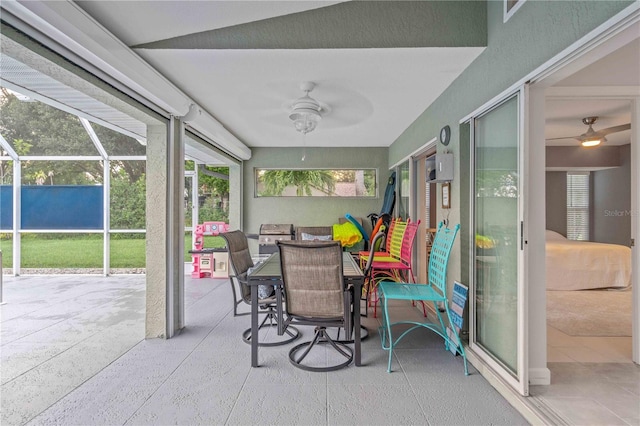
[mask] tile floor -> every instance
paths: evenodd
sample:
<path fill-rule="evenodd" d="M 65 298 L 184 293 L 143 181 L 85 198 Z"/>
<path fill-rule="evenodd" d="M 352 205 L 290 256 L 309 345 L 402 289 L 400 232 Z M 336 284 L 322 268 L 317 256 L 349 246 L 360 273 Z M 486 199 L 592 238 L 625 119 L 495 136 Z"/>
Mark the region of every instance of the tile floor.
<path fill-rule="evenodd" d="M 309 373 L 289 365 L 287 353 L 291 345 L 260 349 L 259 368 L 250 368 L 250 347 L 241 341 L 241 331 L 249 326 L 249 317 L 232 317 L 230 286 L 226 280 L 187 280 L 185 295 L 187 328 L 179 336 L 168 340 L 144 340 L 144 276 L 89 277 L 64 275 L 41 277 L 5 277 L 1 330 L 1 425 L 87 425 L 302 424 L 306 425 L 385 424 L 519 425 L 528 422 L 470 365 L 470 376 L 465 376 L 461 359 L 444 350 L 441 340 L 433 332 L 417 331 L 404 341 L 394 354 L 393 373 L 386 373 L 387 353 L 381 349 L 376 329 L 380 321 L 369 316 L 362 321 L 373 333 L 363 344 L 363 365 L 329 373 Z M 419 318 L 418 310 L 401 301 L 392 308 L 394 317 Z M 311 333 L 310 327 L 300 327 L 307 339 Z"/>
<path fill-rule="evenodd" d="M 640 366 L 631 362 L 631 337 L 574 337 L 548 326 L 548 365 L 551 372 L 551 386 L 531 386 L 530 391 L 532 399 L 551 412 L 558 424 L 581 425 L 640 425 Z"/>

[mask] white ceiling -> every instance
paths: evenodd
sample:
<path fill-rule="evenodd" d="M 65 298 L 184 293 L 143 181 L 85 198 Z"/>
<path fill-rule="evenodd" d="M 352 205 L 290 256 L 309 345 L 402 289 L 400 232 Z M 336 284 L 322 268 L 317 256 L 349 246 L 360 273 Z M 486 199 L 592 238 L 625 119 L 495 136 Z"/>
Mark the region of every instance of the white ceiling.
<path fill-rule="evenodd" d="M 299 87 L 302 81 L 313 81 L 318 85 L 310 95 L 329 106 L 332 111 L 323 118 L 315 131 L 306 135 L 307 146 L 335 147 L 340 146 L 389 146 L 451 83 L 485 49 L 481 47 L 452 48 L 282 49 L 133 49 L 220 122 L 242 142 L 251 147 L 277 147 L 298 146 L 302 144 L 302 135 L 296 132 L 288 116 L 288 106 L 303 94 Z M 295 1 L 214 1 L 151 2 L 145 1 L 119 2 L 116 8 L 111 2 L 79 2 L 80 6 L 97 21 L 129 46 L 230 26 L 331 5 L 339 2 Z"/>
<path fill-rule="evenodd" d="M 589 128 L 582 123 L 582 118 L 594 116 L 599 118 L 593 126 L 595 131 L 631 122 L 631 102 L 620 98 L 627 91 L 629 98 L 640 86 L 640 37 L 630 43 L 559 82 L 549 91 L 551 95 L 560 91 L 564 96 L 548 96 L 545 108 L 546 120 L 545 135 L 547 139 L 581 135 Z M 606 135 L 608 145 L 622 145 L 630 143 L 631 130 Z M 578 140 L 568 138 L 563 140 L 547 141 L 548 146 L 569 145 L 580 145 Z"/>
<path fill-rule="evenodd" d="M 477 55 L 481 49 L 475 48 L 444 49 L 440 48 L 407 49 L 262 50 L 157 50 L 140 53 L 171 80 L 180 82 L 180 87 L 218 119 L 242 141 L 251 147 L 300 146 L 303 136 L 296 132 L 288 116 L 291 103 L 304 94 L 299 88 L 301 81 L 312 81 L 318 84 L 310 95 L 332 109 L 321 121 L 315 131 L 307 135 L 307 145 L 312 146 L 334 147 L 341 146 L 389 146 L 442 92 Z M 443 73 L 442 63 L 446 63 L 449 71 Z"/>
<path fill-rule="evenodd" d="M 300 146 L 303 138 L 294 129 L 286 111 L 291 102 L 302 95 L 299 86 L 302 81 L 314 81 L 318 85 L 311 95 L 331 107 L 331 111 L 307 137 L 308 146 L 389 146 L 446 88 L 482 51 L 482 47 L 439 47 L 331 49 L 154 49 L 133 47 L 133 52 L 152 65 L 174 85 L 218 120 L 226 130 L 249 147 L 278 146 Z M 131 56 L 124 55 L 127 47 L 311 10 L 342 2 L 304 1 L 185 1 L 129 1 L 125 2 L 93 1 L 76 2 L 82 9 L 76 10 L 90 17 L 89 24 L 72 15 L 57 2 L 25 2 L 25 6 L 41 16 L 49 16 L 53 25 L 76 24 L 66 34 L 73 36 L 81 27 L 86 40 L 111 47 L 102 27 L 124 43 L 117 49 L 108 48 L 114 65 L 131 62 Z M 613 87 L 640 87 L 640 40 L 636 40 L 627 46 L 558 83 L 553 89 L 573 90 L 575 95 L 549 97 L 546 106 L 547 120 L 545 138 L 569 137 L 553 145 L 578 145 L 578 140 L 568 138 L 583 133 L 587 127 L 580 121 L 587 116 L 599 116 L 595 130 L 630 122 L 629 101 L 604 97 L 600 89 L 597 96 L 585 96 L 593 88 Z M 630 130 L 606 136 L 610 144 L 629 144 Z"/>
<path fill-rule="evenodd" d="M 170 1 L 120 1 L 115 8 L 112 1 L 76 1 L 80 6 L 114 34 L 130 46 L 166 39 L 189 34 L 241 24 L 333 5 L 342 1 L 275 1 L 269 0 L 247 1 L 192 0 Z"/>

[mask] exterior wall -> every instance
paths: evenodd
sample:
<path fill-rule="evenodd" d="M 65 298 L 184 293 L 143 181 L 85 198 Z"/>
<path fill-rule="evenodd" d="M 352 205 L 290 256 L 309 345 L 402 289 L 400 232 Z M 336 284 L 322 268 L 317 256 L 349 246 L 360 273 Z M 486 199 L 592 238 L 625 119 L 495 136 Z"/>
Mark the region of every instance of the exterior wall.
<path fill-rule="evenodd" d="M 444 125 L 451 125 L 451 142 L 447 148 L 455 155 L 454 179 L 451 190 L 452 208 L 449 216 L 451 223 L 462 222 L 464 228 L 468 221 L 461 222 L 461 212 L 469 209 L 469 197 L 461 198 L 461 174 L 468 174 L 470 164 L 461 164 L 459 158 L 469 156 L 461 153 L 460 149 L 468 150 L 468 142 L 460 143 L 460 129 L 457 123 L 464 117 L 538 67 L 568 46 L 629 5 L 633 1 L 530 1 L 525 2 L 509 21 L 503 24 L 503 3 L 499 1 L 488 1 L 488 47 L 452 84 L 389 148 L 389 164 L 395 163 L 420 147 L 425 141 L 437 136 Z M 466 258 L 461 258 L 459 242 L 452 255 L 452 279 L 460 279 L 464 282 L 469 282 L 468 275 L 462 277 L 460 264 L 470 261 Z M 444 148 L 439 145 L 439 152 Z"/>
<path fill-rule="evenodd" d="M 173 118 L 169 126 L 160 125 L 148 126 L 147 139 L 147 162 L 146 166 L 147 180 L 146 200 L 147 206 L 146 219 L 146 318 L 145 338 L 169 338 L 184 326 L 184 210 L 182 200 L 184 192 L 184 128 L 177 118 Z"/>
<path fill-rule="evenodd" d="M 167 242 L 165 230 L 167 212 L 161 207 L 166 206 L 165 199 L 168 185 L 166 159 L 167 127 L 163 125 L 148 126 L 147 141 L 147 205 L 155 207 L 147 209 L 146 218 L 146 294 L 146 317 L 145 338 L 166 337 L 167 281 Z"/>
<path fill-rule="evenodd" d="M 326 226 L 338 223 L 338 219 L 348 213 L 355 217 L 366 217 L 370 213 L 379 213 L 382 206 L 385 187 L 389 174 L 387 152 L 387 148 L 339 148 L 321 149 L 307 148 L 305 162 L 301 161 L 302 150 L 287 148 L 252 148 L 252 158 L 244 163 L 243 180 L 244 197 L 243 201 L 244 221 L 243 232 L 257 234 L 262 223 L 291 224 L 298 226 Z M 256 198 L 254 172 L 255 168 L 326 168 L 330 169 L 349 168 L 376 168 L 378 176 L 378 196 L 372 199 L 343 197 L 270 197 Z"/>
<path fill-rule="evenodd" d="M 593 195 L 594 195 L 592 212 L 593 216 L 593 233 L 591 241 L 616 244 L 630 246 L 631 225 L 631 145 L 623 145 L 620 153 L 621 167 L 593 172 Z"/>
<path fill-rule="evenodd" d="M 229 225 L 230 229 L 240 229 L 241 227 L 243 215 L 242 195 L 243 179 L 243 167 L 240 165 L 231 164 L 229 167 Z"/>
<path fill-rule="evenodd" d="M 454 180 L 451 186 L 452 209 L 449 214 L 450 223 L 462 223 L 460 239 L 456 242 L 450 259 L 449 278 L 450 282 L 456 279 L 466 283 L 470 281 L 470 257 L 473 252 L 468 246 L 469 234 L 470 203 L 469 199 L 470 171 L 468 137 L 461 139 L 461 132 L 468 136 L 468 129 L 463 125 L 459 125 L 460 120 L 495 97 L 604 22 L 634 2 L 631 1 L 535 1 L 529 0 L 505 23 L 503 19 L 503 1 L 487 1 L 488 44 L 486 49 L 443 93 L 435 102 L 416 119 L 389 148 L 389 164 L 394 164 L 420 147 L 425 141 L 437 136 L 443 126 L 448 125 L 452 128 L 451 141 L 447 149 L 455 155 Z M 530 324 L 528 345 L 529 349 L 529 371 L 546 369 L 546 357 L 545 334 L 537 329 L 544 328 L 543 321 L 546 303 L 543 288 L 539 281 L 529 282 L 528 305 Z M 529 246 L 530 261 L 539 264 L 541 259 L 540 252 L 544 250 L 543 239 L 532 240 Z M 530 206 L 528 214 L 543 217 L 544 210 L 535 211 L 536 206 Z M 443 146 L 438 146 L 439 153 L 445 150 Z"/>

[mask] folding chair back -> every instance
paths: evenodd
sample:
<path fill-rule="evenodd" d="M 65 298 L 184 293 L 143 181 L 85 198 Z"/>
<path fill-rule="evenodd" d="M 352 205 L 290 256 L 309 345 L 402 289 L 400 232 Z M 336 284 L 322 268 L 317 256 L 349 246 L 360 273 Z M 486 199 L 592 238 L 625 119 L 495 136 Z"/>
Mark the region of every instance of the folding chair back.
<path fill-rule="evenodd" d="M 442 296 L 446 296 L 446 285 L 447 265 L 456 236 L 460 228 L 460 224 L 458 224 L 452 229 L 447 228 L 440 222 L 432 245 L 428 271 L 428 284 L 438 291 Z"/>

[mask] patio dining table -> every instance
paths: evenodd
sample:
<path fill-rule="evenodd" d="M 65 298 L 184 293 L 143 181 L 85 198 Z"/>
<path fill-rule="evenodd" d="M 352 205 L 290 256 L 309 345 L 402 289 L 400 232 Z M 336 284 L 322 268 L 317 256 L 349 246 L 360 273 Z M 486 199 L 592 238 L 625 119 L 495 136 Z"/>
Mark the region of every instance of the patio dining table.
<path fill-rule="evenodd" d="M 278 320 L 277 329 L 279 336 L 284 333 L 282 321 L 283 317 L 282 298 L 282 286 L 280 253 L 274 253 L 265 260 L 249 274 L 249 284 L 251 288 L 251 336 L 258 336 L 258 286 L 262 284 L 271 284 L 276 286 L 276 294 L 277 300 L 276 307 Z M 360 315 L 360 296 L 364 278 L 363 273 L 349 252 L 343 252 L 343 275 L 345 288 L 353 287 L 353 303 L 358 305 L 353 308 L 354 322 L 353 326 L 354 330 L 354 361 L 356 366 L 361 366 L 361 338 Z M 254 337 L 251 341 L 251 367 L 258 367 L 258 339 Z"/>

